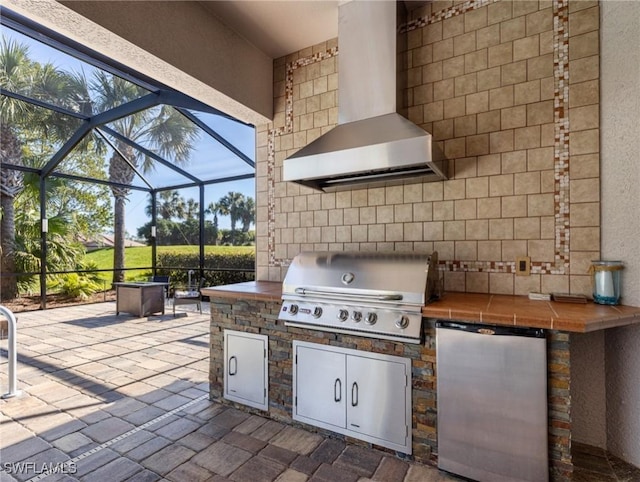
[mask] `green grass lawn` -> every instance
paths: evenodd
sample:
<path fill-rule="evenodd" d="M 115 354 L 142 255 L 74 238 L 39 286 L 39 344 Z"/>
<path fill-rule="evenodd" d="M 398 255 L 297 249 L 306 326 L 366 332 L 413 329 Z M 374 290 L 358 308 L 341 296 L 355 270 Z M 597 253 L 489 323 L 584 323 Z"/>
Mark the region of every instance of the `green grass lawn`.
<path fill-rule="evenodd" d="M 125 249 L 125 264 L 127 268 L 150 268 L 152 264 L 152 253 L 150 245 L 143 247 L 130 247 Z M 113 248 L 104 248 L 86 254 L 85 260 L 96 262 L 98 269 L 113 269 Z M 205 254 L 210 253 L 244 253 L 255 251 L 255 246 L 205 246 Z M 158 254 L 168 252 L 182 254 L 199 254 L 199 246 L 179 245 L 181 246 L 165 246 L 156 248 Z M 145 279 L 151 274 L 149 269 L 125 271 L 125 280 Z M 110 282 L 112 279 L 112 272 L 101 273 L 101 278 Z"/>

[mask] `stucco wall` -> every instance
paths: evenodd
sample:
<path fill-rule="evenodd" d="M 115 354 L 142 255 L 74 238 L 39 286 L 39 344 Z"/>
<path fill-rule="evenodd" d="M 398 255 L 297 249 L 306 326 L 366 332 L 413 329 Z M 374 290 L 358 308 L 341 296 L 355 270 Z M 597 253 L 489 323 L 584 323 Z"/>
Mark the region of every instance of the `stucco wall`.
<path fill-rule="evenodd" d="M 637 212 L 640 205 L 640 146 L 639 142 L 640 106 L 640 3 L 631 1 L 607 1 L 601 3 L 601 107 L 602 171 L 601 175 L 602 211 L 602 258 L 624 260 L 626 268 L 623 272 L 623 303 L 640 307 L 640 217 Z M 607 330 L 605 340 L 607 388 L 607 445 L 611 452 L 640 467 L 640 325 L 623 328 Z"/>
<path fill-rule="evenodd" d="M 71 2 L 67 4 L 80 14 L 53 0 L 3 0 L 1 5 L 123 64 L 241 120 L 255 125 L 268 121 L 272 116 L 272 62 L 270 58 L 226 27 L 195 2 L 120 2 L 115 2 L 115 6 L 109 2 Z"/>

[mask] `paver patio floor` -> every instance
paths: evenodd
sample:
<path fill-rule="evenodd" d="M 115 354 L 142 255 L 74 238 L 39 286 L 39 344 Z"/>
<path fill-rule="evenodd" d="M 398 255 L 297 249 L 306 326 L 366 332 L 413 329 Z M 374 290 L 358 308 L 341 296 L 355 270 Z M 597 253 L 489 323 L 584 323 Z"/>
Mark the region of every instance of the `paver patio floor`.
<path fill-rule="evenodd" d="M 356 481 L 361 480 L 408 481 L 457 480 L 432 468 L 398 459 L 379 451 L 346 445 L 340 440 L 327 438 L 219 404 L 208 399 L 209 313 L 200 314 L 185 306 L 175 319 L 170 309 L 163 315 L 138 318 L 125 314 L 115 315 L 115 302 L 18 313 L 18 386 L 22 396 L 1 401 L 0 481 L 146 481 L 167 480 L 179 482 L 204 481 Z M 0 392 L 8 389 L 6 349 L 7 342 L 2 340 L 3 355 L 0 376 Z"/>
<path fill-rule="evenodd" d="M 201 315 L 190 306 L 181 307 L 180 314 L 174 319 L 170 306 L 166 314 L 140 318 L 124 314 L 115 316 L 115 302 L 97 304 L 61 308 L 18 314 L 18 388 L 23 392 L 21 396 L 0 401 L 0 482 L 17 481 L 150 481 L 167 480 L 177 482 L 222 481 L 324 481 L 331 482 L 352 481 L 417 482 L 461 480 L 437 469 L 399 459 L 385 452 L 345 444 L 339 439 L 327 438 L 208 400 L 209 315 L 206 311 Z M 640 471 L 598 449 L 582 446 L 575 460 L 579 466 L 574 473 L 574 480 L 640 480 Z M 0 394 L 8 391 L 6 339 L 0 342 Z"/>

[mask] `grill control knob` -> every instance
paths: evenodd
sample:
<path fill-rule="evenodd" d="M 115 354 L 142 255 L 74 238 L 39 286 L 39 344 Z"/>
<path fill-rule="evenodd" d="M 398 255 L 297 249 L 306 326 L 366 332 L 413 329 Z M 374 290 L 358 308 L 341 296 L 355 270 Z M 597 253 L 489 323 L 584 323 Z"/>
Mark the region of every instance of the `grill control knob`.
<path fill-rule="evenodd" d="M 406 328 L 409 324 L 409 320 L 408 317 L 403 315 L 395 323 L 396 327 L 402 329 Z"/>
<path fill-rule="evenodd" d="M 320 318 L 323 312 L 323 311 L 321 307 L 315 307 L 315 308 L 313 312 L 313 317 L 317 319 L 318 318 Z"/>
<path fill-rule="evenodd" d="M 296 315 L 298 312 L 298 305 L 294 304 L 292 304 L 289 309 L 289 313 L 293 315 Z"/>
<path fill-rule="evenodd" d="M 341 309 L 338 314 L 338 319 L 343 322 L 347 320 L 349 315 L 348 311 L 344 309 Z"/>
<path fill-rule="evenodd" d="M 352 319 L 356 322 L 360 322 L 362 319 L 362 313 L 358 311 L 354 311 L 352 315 Z"/>
<path fill-rule="evenodd" d="M 377 319 L 377 317 L 376 313 L 370 312 L 366 315 L 365 319 L 365 323 L 369 325 L 373 325 L 376 323 Z"/>

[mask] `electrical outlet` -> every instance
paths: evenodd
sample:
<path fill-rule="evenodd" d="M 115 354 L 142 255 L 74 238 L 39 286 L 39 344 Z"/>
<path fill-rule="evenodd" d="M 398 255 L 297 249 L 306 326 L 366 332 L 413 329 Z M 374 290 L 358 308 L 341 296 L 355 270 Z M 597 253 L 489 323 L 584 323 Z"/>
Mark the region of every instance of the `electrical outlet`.
<path fill-rule="evenodd" d="M 515 263 L 515 272 L 517 276 L 530 276 L 530 269 L 531 257 L 517 257 Z"/>

